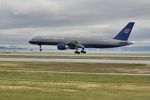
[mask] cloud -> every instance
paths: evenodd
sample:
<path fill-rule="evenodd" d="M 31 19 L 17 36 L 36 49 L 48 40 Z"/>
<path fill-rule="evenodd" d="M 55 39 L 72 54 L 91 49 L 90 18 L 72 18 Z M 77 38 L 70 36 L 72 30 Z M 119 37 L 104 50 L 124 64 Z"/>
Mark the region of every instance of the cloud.
<path fill-rule="evenodd" d="M 149 39 L 150 35 L 149 33 L 150 27 L 149 22 L 150 24 L 150 15 L 149 11 L 150 7 L 150 1 L 146 0 L 139 1 L 135 0 L 14 0 L 10 2 L 10 0 L 0 0 L 0 33 L 3 39 L 7 40 L 8 37 L 13 37 L 6 42 L 11 42 L 15 40 L 19 42 L 21 38 L 25 42 L 33 36 L 40 35 L 49 35 L 53 34 L 54 35 L 58 34 L 63 35 L 78 35 L 82 34 L 84 36 L 89 36 L 93 35 L 111 37 L 115 36 L 129 21 L 135 21 L 136 23 L 133 33 L 130 38 L 132 40 L 138 40 L 140 41 Z"/>

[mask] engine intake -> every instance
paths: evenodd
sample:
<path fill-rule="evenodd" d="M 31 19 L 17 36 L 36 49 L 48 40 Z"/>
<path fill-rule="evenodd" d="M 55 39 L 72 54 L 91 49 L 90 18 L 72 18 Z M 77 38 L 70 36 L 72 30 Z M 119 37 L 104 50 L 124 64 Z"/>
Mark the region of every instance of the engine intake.
<path fill-rule="evenodd" d="M 68 49 L 67 45 L 65 44 L 58 44 L 57 47 L 58 50 L 64 50 Z"/>

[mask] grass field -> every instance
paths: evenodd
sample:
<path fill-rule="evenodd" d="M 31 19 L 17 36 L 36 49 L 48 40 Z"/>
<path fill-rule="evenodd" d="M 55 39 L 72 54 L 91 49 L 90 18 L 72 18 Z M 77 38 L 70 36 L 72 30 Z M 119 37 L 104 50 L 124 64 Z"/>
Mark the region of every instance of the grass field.
<path fill-rule="evenodd" d="M 146 75 L 138 75 L 139 73 L 146 74 L 150 74 L 150 66 L 142 64 L 115 64 L 93 63 L 69 63 L 41 62 L 43 63 L 37 62 L 0 62 L 0 100 L 150 100 L 150 76 Z M 116 75 L 110 73 L 126 73 L 127 75 Z M 128 74 L 132 73 L 134 75 L 128 75 Z"/>

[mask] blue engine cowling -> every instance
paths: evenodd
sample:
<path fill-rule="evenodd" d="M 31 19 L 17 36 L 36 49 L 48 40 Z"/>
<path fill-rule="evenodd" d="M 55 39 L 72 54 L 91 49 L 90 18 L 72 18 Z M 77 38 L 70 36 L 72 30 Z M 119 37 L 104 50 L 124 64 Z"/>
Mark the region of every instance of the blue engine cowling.
<path fill-rule="evenodd" d="M 67 49 L 67 45 L 65 44 L 58 44 L 57 47 L 58 50 L 66 50 Z"/>

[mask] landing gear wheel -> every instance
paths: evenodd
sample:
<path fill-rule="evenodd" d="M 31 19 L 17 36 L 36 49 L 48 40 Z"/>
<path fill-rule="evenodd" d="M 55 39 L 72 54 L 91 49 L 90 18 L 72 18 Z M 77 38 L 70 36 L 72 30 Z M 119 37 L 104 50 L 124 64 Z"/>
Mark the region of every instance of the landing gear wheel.
<path fill-rule="evenodd" d="M 39 45 L 39 50 L 42 51 L 42 47 L 43 46 Z"/>
<path fill-rule="evenodd" d="M 73 52 L 76 54 L 80 54 L 80 52 L 78 51 Z"/>
<path fill-rule="evenodd" d="M 40 50 L 41 51 L 42 51 L 41 47 Z"/>
<path fill-rule="evenodd" d="M 81 53 L 86 54 L 86 51 L 81 51 Z"/>

